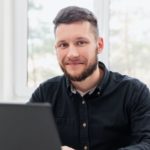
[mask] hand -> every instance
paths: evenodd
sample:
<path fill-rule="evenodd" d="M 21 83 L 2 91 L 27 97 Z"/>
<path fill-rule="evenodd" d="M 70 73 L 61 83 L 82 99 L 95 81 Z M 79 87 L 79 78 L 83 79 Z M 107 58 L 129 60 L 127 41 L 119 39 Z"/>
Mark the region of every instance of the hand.
<path fill-rule="evenodd" d="M 67 146 L 62 146 L 62 150 L 76 150 L 74 149 L 73 149 Z"/>

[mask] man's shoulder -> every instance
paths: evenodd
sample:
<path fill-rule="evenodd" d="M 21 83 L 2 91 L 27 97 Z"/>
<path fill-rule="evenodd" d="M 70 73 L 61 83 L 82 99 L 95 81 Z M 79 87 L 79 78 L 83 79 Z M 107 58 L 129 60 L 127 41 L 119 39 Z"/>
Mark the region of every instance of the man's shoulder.
<path fill-rule="evenodd" d="M 64 88 L 65 86 L 65 77 L 63 76 L 56 76 L 58 77 L 54 77 L 45 81 L 38 86 L 33 93 L 30 99 L 30 102 L 51 102 L 51 104 L 54 99 L 55 101 L 56 95 L 57 92 L 59 94 L 62 90 L 62 89 L 66 89 Z"/>
<path fill-rule="evenodd" d="M 138 89 L 144 86 L 146 86 L 144 82 L 143 82 L 139 79 L 138 78 L 127 75 L 124 75 L 120 73 L 116 72 L 114 72 L 110 71 L 111 80 L 112 80 L 114 84 L 119 85 L 130 87 L 133 87 Z"/>
<path fill-rule="evenodd" d="M 46 80 L 39 85 L 34 92 L 34 94 L 48 95 L 53 94 L 55 93 L 53 92 L 58 92 L 62 90 L 66 85 L 65 82 L 66 84 L 65 80 L 66 82 L 65 78 L 66 80 L 65 76 L 61 75 L 63 76 L 57 76 Z"/>

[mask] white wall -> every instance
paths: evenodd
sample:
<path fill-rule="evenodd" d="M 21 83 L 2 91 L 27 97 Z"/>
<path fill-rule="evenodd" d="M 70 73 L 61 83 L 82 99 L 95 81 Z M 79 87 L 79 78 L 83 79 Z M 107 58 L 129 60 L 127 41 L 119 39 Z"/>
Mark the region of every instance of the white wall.
<path fill-rule="evenodd" d="M 2 96 L 3 91 L 2 84 L 3 84 L 2 81 L 3 73 L 2 75 L 3 65 L 3 59 L 2 54 L 3 56 L 3 50 L 2 52 L 3 47 L 2 42 L 3 44 L 3 39 L 2 34 L 3 36 L 3 1 L 0 1 L 0 99 Z"/>
<path fill-rule="evenodd" d="M 14 52 L 13 39 L 14 34 L 13 33 L 13 24 L 14 24 L 13 20 L 14 14 L 13 7 L 14 1 L 12 0 L 0 0 L 0 101 L 10 101 L 14 98 L 13 89 L 13 61 L 14 63 L 13 56 Z"/>

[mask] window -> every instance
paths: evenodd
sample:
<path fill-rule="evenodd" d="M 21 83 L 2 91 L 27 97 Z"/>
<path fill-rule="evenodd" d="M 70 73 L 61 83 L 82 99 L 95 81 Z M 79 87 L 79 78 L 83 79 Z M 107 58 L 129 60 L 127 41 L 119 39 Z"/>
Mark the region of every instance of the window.
<path fill-rule="evenodd" d="M 149 67 L 150 61 L 150 18 L 150 10 L 148 4 L 148 0 L 114 0 L 110 2 L 110 8 L 109 37 L 109 64 L 111 69 L 115 71 L 118 71 L 124 74 L 127 74 L 134 77 L 138 78 L 144 82 L 150 87 L 150 65 Z"/>
<path fill-rule="evenodd" d="M 17 58 L 16 61 L 16 75 L 15 73 L 16 81 L 16 91 L 17 95 L 22 96 L 30 96 L 33 91 L 38 84 L 47 79 L 59 74 L 63 74 L 59 68 L 55 55 L 55 51 L 53 47 L 54 40 L 53 27 L 52 21 L 58 11 L 65 6 L 74 5 L 85 7 L 93 11 L 96 15 L 99 20 L 100 35 L 104 38 L 105 45 L 103 54 L 100 57 L 104 62 L 111 70 L 123 73 L 140 79 L 148 85 L 150 86 L 150 69 L 149 65 L 150 61 L 149 57 L 150 55 L 150 19 L 150 11 L 148 7 L 148 0 L 142 0 L 144 1 L 136 0 L 125 0 L 79 0 L 54 0 L 56 1 L 50 0 L 15 0 L 15 16 L 16 20 L 15 27 L 15 46 Z"/>

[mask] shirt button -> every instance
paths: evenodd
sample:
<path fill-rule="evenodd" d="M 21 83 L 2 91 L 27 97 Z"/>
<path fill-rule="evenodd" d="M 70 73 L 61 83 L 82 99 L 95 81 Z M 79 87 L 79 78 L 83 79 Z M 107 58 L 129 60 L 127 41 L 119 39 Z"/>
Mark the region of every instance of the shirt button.
<path fill-rule="evenodd" d="M 85 100 L 84 101 L 83 99 L 82 104 L 85 104 Z"/>
<path fill-rule="evenodd" d="M 100 95 L 100 91 L 99 92 L 98 90 L 97 95 Z"/>
<path fill-rule="evenodd" d="M 85 145 L 84 148 L 84 150 L 87 150 L 88 148 L 89 147 Z"/>
<path fill-rule="evenodd" d="M 86 123 L 84 123 L 82 124 L 84 128 L 86 127 Z"/>

